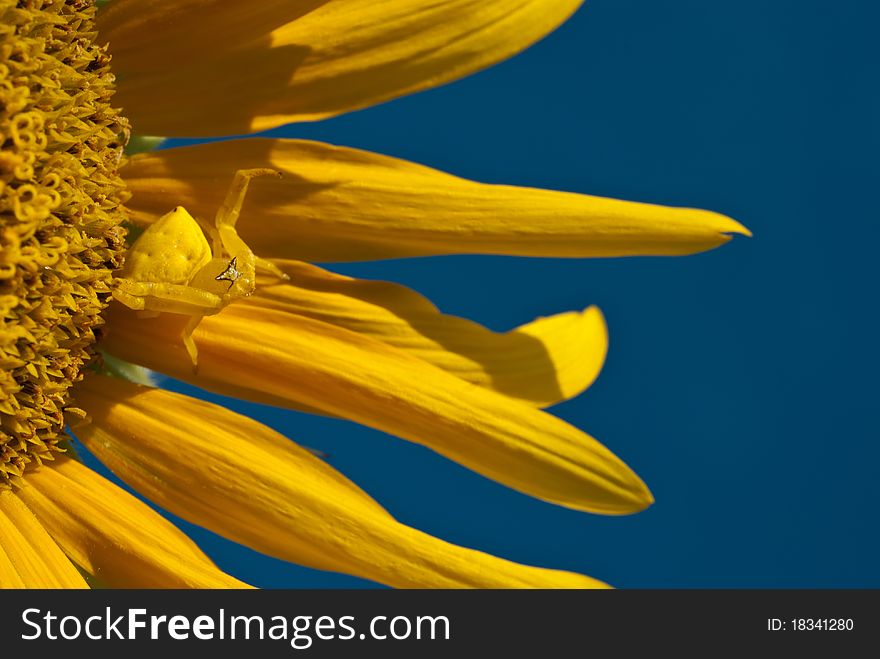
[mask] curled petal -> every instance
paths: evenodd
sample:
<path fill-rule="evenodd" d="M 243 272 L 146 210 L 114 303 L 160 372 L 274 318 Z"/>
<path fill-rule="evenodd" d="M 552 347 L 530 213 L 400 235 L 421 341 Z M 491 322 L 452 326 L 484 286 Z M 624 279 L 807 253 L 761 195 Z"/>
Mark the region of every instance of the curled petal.
<path fill-rule="evenodd" d="M 603 365 L 608 346 L 607 330 L 602 313 L 593 306 L 582 312 L 568 312 L 537 320 L 505 333 L 496 333 L 466 319 L 441 313 L 430 301 L 408 288 L 388 282 L 352 279 L 302 262 L 278 261 L 277 265 L 291 278 L 287 283 L 268 277 L 261 280 L 255 294 L 246 301 L 250 304 L 309 317 L 371 337 L 407 352 L 464 380 L 539 406 L 546 406 L 576 396 L 593 383 Z"/>

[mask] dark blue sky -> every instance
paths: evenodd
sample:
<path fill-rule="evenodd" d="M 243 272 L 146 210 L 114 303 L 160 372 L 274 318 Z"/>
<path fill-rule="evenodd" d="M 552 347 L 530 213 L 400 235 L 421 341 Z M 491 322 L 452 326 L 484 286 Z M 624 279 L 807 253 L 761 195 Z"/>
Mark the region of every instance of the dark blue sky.
<path fill-rule="evenodd" d="M 560 260 L 493 257 L 443 257 L 336 267 L 349 275 L 400 281 L 427 295 L 446 312 L 466 316 L 500 330 L 546 314 L 598 304 L 610 322 L 611 350 L 604 372 L 591 390 L 553 411 L 606 443 L 647 481 L 658 503 L 636 517 L 606 518 L 561 509 L 514 493 L 417 446 L 351 424 L 241 404 L 237 407 L 307 445 L 327 450 L 331 462 L 405 522 L 446 539 L 520 561 L 583 572 L 623 587 L 880 587 L 877 478 L 880 455 L 876 417 L 878 365 L 875 254 L 880 229 L 875 193 L 878 177 L 877 3 L 743 0 L 737 2 L 593 0 L 556 33 L 513 60 L 449 86 L 322 123 L 287 127 L 272 134 L 323 140 L 398 156 L 477 180 L 535 186 L 723 211 L 745 223 L 756 234 L 706 254 L 674 259 Z M 361 586 L 365 582 L 276 562 L 185 526 L 220 565 L 254 585 L 290 587 Z"/>

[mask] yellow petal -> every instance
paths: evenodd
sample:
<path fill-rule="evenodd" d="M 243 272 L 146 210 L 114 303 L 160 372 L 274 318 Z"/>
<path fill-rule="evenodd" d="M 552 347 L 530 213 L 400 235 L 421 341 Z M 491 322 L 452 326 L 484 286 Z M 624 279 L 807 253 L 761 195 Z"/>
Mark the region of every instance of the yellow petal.
<path fill-rule="evenodd" d="M 464 380 L 543 407 L 573 397 L 588 387 L 599 374 L 607 351 L 607 331 L 602 314 L 594 306 L 582 312 L 571 312 L 540 319 L 506 333 L 496 333 L 466 319 L 443 314 L 427 299 L 411 290 L 393 283 L 352 279 L 302 262 L 277 260 L 277 265 L 291 278 L 286 284 L 269 277 L 261 279 L 255 295 L 248 299 L 249 304 L 301 315 L 342 327 L 397 347 Z"/>
<path fill-rule="evenodd" d="M 242 588 L 247 586 L 219 570 L 183 533 L 142 502 L 73 459 L 61 457 L 48 467 L 28 473 L 17 493 L 55 538 L 70 558 L 105 586 L 126 588 Z"/>
<path fill-rule="evenodd" d="M 591 437 L 555 417 L 506 396 L 470 384 L 386 344 L 342 328 L 299 316 L 244 304 L 232 304 L 217 315 L 205 318 L 193 336 L 199 350 L 199 367 L 196 375 L 177 337 L 188 319 L 170 314 L 146 320 L 117 305 L 107 322 L 112 329 L 102 344 L 111 354 L 220 393 L 272 404 L 291 400 L 420 443 L 463 465 L 522 492 L 575 509 L 610 514 L 624 514 L 643 509 L 653 501 L 646 487 L 624 463 Z"/>
<path fill-rule="evenodd" d="M 475 551 L 451 545 L 398 523 L 371 498 L 328 465 L 265 426 L 216 405 L 168 392 L 96 376 L 88 378 L 78 390 L 79 401 L 95 422 L 77 429 L 80 438 L 111 470 L 157 504 L 194 523 L 267 554 L 312 567 L 349 573 L 397 587 L 447 588 L 452 587 L 595 587 L 603 584 L 582 575 L 521 565 Z"/>
<path fill-rule="evenodd" d="M 120 74 L 116 98 L 141 134 L 172 136 L 211 136 L 258 131 L 294 121 L 315 120 L 371 105 L 458 79 L 512 56 L 551 32 L 577 8 L 582 0 L 322 0 L 262 0 L 258 2 L 231 2 L 227 0 L 113 0 L 97 21 L 101 40 L 109 40 L 115 71 Z"/>
<path fill-rule="evenodd" d="M 350 261 L 447 254 L 496 254 L 548 257 L 600 257 L 642 255 L 682 255 L 708 250 L 729 241 L 731 232 L 748 234 L 748 230 L 730 218 L 708 211 L 637 203 L 571 193 L 476 183 L 394 158 L 308 141 L 258 138 L 218 142 L 136 155 L 121 171 L 134 197 L 129 205 L 137 222 L 150 223 L 180 203 L 197 216 L 213 218 L 236 169 L 269 166 L 283 172 L 285 177 L 253 183 L 238 227 L 245 239 L 260 256 L 315 261 Z"/>
<path fill-rule="evenodd" d="M 29 509 L 10 489 L 0 489 L 0 588 L 88 588 L 86 582 Z"/>

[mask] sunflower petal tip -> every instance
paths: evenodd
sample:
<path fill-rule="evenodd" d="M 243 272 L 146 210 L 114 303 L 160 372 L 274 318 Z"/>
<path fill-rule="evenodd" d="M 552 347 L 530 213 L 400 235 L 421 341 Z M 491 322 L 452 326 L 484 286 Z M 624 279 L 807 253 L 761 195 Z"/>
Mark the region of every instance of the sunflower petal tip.
<path fill-rule="evenodd" d="M 592 323 L 599 328 L 601 328 L 602 332 L 607 338 L 608 330 L 607 321 L 604 314 L 598 305 L 593 304 L 583 309 L 580 314 L 583 319 Z"/>
<path fill-rule="evenodd" d="M 746 226 L 730 217 L 719 213 L 713 213 L 718 221 L 717 231 L 723 235 L 726 241 L 731 239 L 733 235 L 741 235 L 749 238 L 754 237 L 752 233 Z"/>
<path fill-rule="evenodd" d="M 631 484 L 631 488 L 628 493 L 625 503 L 613 514 L 628 515 L 639 513 L 645 510 L 654 504 L 655 499 L 649 488 L 638 476 L 633 473 L 632 476 L 634 480 Z"/>
<path fill-rule="evenodd" d="M 752 238 L 753 236 L 753 232 L 743 225 L 740 224 L 740 229 L 738 233 L 745 236 L 745 237 Z"/>

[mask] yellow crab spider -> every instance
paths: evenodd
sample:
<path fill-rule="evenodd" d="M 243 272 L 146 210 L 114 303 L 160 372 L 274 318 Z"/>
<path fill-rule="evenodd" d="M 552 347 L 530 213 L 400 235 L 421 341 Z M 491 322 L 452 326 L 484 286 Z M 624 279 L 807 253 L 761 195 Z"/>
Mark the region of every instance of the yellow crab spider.
<path fill-rule="evenodd" d="M 164 215 L 141 234 L 128 250 L 125 263 L 116 279 L 113 297 L 129 308 L 152 315 L 162 312 L 192 316 L 182 332 L 181 338 L 194 367 L 197 367 L 198 353 L 192 334 L 204 316 L 216 314 L 235 299 L 251 295 L 255 289 L 256 269 L 265 270 L 283 279 L 289 278 L 273 264 L 256 256 L 238 234 L 235 227 L 250 180 L 255 177 L 269 175 L 281 177 L 281 173 L 271 169 L 238 170 L 212 225 L 205 227 L 211 238 L 210 246 L 201 225 L 181 205 Z"/>

